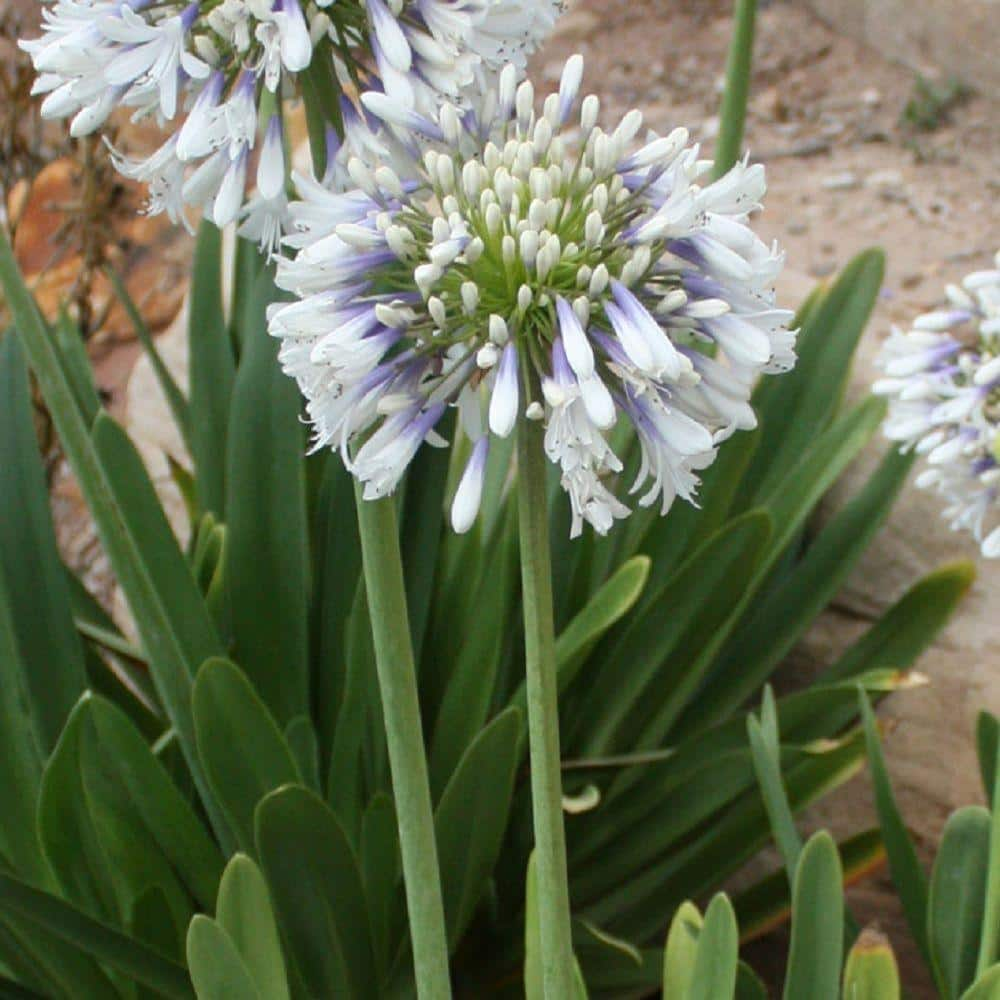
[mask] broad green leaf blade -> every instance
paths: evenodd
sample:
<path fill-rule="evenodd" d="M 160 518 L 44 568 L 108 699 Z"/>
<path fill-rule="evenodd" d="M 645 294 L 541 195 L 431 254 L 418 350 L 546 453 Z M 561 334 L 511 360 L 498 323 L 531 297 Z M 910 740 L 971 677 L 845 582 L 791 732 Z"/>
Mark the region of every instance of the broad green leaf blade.
<path fill-rule="evenodd" d="M 487 880 L 494 867 L 502 845 L 512 798 L 518 746 L 523 729 L 521 713 L 515 709 L 508 709 L 491 722 L 476 738 L 463 756 L 445 790 L 435 812 L 435 822 L 444 909 L 450 948 L 455 948 L 473 915 Z"/>
<path fill-rule="evenodd" d="M 235 360 L 223 313 L 222 288 L 222 233 L 206 219 L 200 225 L 194 256 L 188 319 L 190 400 L 190 448 L 194 462 L 197 497 L 201 511 L 212 511 L 222 520 L 225 514 L 227 441 L 229 437 L 230 405 L 235 375 Z M 244 430 L 235 424 L 238 434 Z"/>
<path fill-rule="evenodd" d="M 94 378 L 93 368 L 86 349 L 82 332 L 62 306 L 59 317 L 50 330 L 51 339 L 61 366 L 72 388 L 82 418 L 87 425 L 91 424 L 101 408 L 101 402 Z"/>
<path fill-rule="evenodd" d="M 254 844 L 254 814 L 258 803 L 264 796 L 285 784 L 298 782 L 300 778 L 294 759 L 273 717 L 240 669 L 225 659 L 210 659 L 200 669 L 193 688 L 192 703 L 198 750 L 206 775 L 243 850 L 252 851 Z"/>
<path fill-rule="evenodd" d="M 166 957 L 179 961 L 183 960 L 183 939 L 185 926 L 178 927 L 165 893 L 159 887 L 153 887 L 145 891 L 134 900 L 126 920 L 125 929 L 131 937 L 146 944 Z M 147 991 L 142 991 L 141 995 L 144 999 L 148 995 Z"/>
<path fill-rule="evenodd" d="M 319 775 L 319 762 L 318 745 L 315 730 L 309 715 L 300 715 L 292 719 L 285 728 L 284 737 L 304 783 L 313 791 L 321 792 L 321 785 Z"/>
<path fill-rule="evenodd" d="M 259 805 L 256 817 L 257 848 L 291 960 L 310 995 L 319 997 L 376 998 L 379 994 L 364 888 L 355 857 L 343 830 L 332 811 L 317 797 L 301 787 L 288 786 L 271 793 Z"/>
<path fill-rule="evenodd" d="M 909 667 L 943 627 L 975 578 L 975 566 L 970 562 L 962 561 L 936 569 L 917 583 L 895 604 L 818 679 L 818 683 L 828 683 L 852 677 L 861 672 L 881 667 L 904 669 Z"/>
<path fill-rule="evenodd" d="M 189 451 L 192 447 L 192 434 L 190 410 L 186 399 L 157 348 L 153 337 L 139 309 L 129 294 L 127 288 L 116 271 L 109 266 L 105 270 L 116 296 L 122 305 L 143 348 L 175 422 Z M 192 282 L 196 289 L 205 278 L 199 278 L 196 268 Z M 196 262 L 198 252 L 196 248 Z"/>
<path fill-rule="evenodd" d="M 943 1000 L 956 1000 L 973 982 L 980 942 L 989 856 L 990 813 L 982 807 L 970 806 L 955 811 L 949 818 L 944 830 L 932 872 L 929 891 L 927 937 L 935 978 Z"/>
<path fill-rule="evenodd" d="M 188 802 L 177 789 L 163 765 L 152 752 L 138 731 L 120 710 L 100 697 L 91 697 L 84 706 L 107 757 L 114 762 L 116 780 L 120 782 L 143 820 L 147 830 L 192 895 L 202 907 L 211 908 L 223 866 L 222 855 Z"/>
<path fill-rule="evenodd" d="M 124 517 L 119 497 L 73 399 L 73 393 L 55 355 L 38 309 L 21 277 L 6 235 L 0 233 L 0 280 L 28 358 L 82 492 L 141 635 L 157 690 L 178 734 L 186 760 L 218 836 L 227 842 L 229 836 L 209 792 L 197 760 L 190 710 L 190 678 L 200 660 L 191 661 L 189 649 L 199 643 L 202 632 L 197 619 L 192 623 L 170 616 L 137 540 L 131 535 L 130 524 Z"/>
<path fill-rule="evenodd" d="M 281 943 L 268 889 L 263 876 L 255 863 L 247 855 L 237 854 L 229 861 L 221 880 L 216 911 L 216 922 L 229 938 L 264 1000 L 288 1000 L 289 994 Z"/>
<path fill-rule="evenodd" d="M 787 922 L 791 914 L 791 890 L 786 872 L 782 868 L 737 894 L 733 900 L 741 933 L 741 942 L 753 941 Z M 846 887 L 868 878 L 884 867 L 886 856 L 879 828 L 873 828 L 851 836 L 838 845 Z"/>
<path fill-rule="evenodd" d="M 769 1000 L 768 990 L 758 976 L 746 963 L 741 961 L 738 966 L 735 994 L 735 1000 Z"/>
<path fill-rule="evenodd" d="M 23 692 L 25 709 L 43 754 L 50 752 L 68 715 L 86 685 L 82 645 L 74 627 L 66 579 L 55 540 L 44 473 L 38 449 L 26 362 L 19 339 L 9 335 L 0 340 L 0 467 L 3 471 L 3 488 L 0 492 L 0 570 L 6 578 L 10 620 L 25 672 L 18 682 L 12 677 L 3 678 L 6 684 L 14 683 Z"/>
<path fill-rule="evenodd" d="M 249 328 L 232 395 L 227 457 L 226 500 L 227 543 L 225 579 L 233 637 L 233 654 L 281 726 L 309 709 L 308 619 L 307 595 L 311 592 L 303 453 L 306 447 L 300 417 L 301 402 L 295 381 L 285 376 L 276 360 L 278 344 L 266 331 L 266 309 L 276 293 L 269 279 L 262 278 L 254 291 L 254 324 Z"/>
<path fill-rule="evenodd" d="M 885 264 L 884 255 L 880 250 L 868 250 L 854 258 L 825 292 L 810 303 L 797 340 L 798 361 L 794 369 L 777 379 L 763 379 L 753 401 L 761 423 L 762 435 L 755 459 L 744 480 L 741 501 L 745 506 L 762 503 L 827 426 L 838 408 L 856 346 L 873 308 L 882 282 Z"/>
<path fill-rule="evenodd" d="M 877 725 L 866 693 L 859 689 L 859 697 L 876 805 L 893 881 L 899 894 L 910 931 L 925 960 L 930 963 L 930 955 L 927 938 L 928 894 L 926 875 L 917 857 L 913 843 L 900 814 L 891 785 L 882 750 Z"/>
<path fill-rule="evenodd" d="M 792 933 L 784 991 L 784 1000 L 837 1000 L 839 993 L 844 931 L 844 914 L 841 866 L 835 843 L 826 832 L 819 832 L 809 839 L 802 852 L 796 874 L 793 898 Z"/>
<path fill-rule="evenodd" d="M 708 907 L 698 940 L 693 973 L 684 996 L 686 1000 L 724 1000 L 734 995 L 736 983 L 738 956 L 738 931 L 732 906 L 727 897 L 720 893 L 715 896 Z"/>
<path fill-rule="evenodd" d="M 198 1000 L 244 1000 L 270 1000 L 270 995 L 262 992 L 228 934 L 216 921 L 199 914 L 194 917 L 189 927 L 186 948 L 188 965 Z"/>
<path fill-rule="evenodd" d="M 184 968 L 164 957 L 151 948 L 92 918 L 65 901 L 29 886 L 15 878 L 0 874 L 0 907 L 27 920 L 64 941 L 86 952 L 139 983 L 159 991 L 164 997 L 190 1000 L 194 995 Z M 112 987 L 107 983 L 107 993 L 83 992 L 84 996 L 97 998 L 113 996 Z"/>
<path fill-rule="evenodd" d="M 844 970 L 843 1000 L 899 1000 L 901 993 L 897 963 L 888 939 L 877 931 L 870 928 L 863 931 L 849 953 Z"/>
<path fill-rule="evenodd" d="M 664 952 L 662 991 L 663 997 L 686 997 L 693 978 L 699 938 L 704 921 L 696 906 L 690 902 L 684 902 L 677 910 L 671 923 Z"/>
<path fill-rule="evenodd" d="M 601 991 L 601 983 L 606 981 L 625 982 L 631 977 L 641 980 L 643 976 L 643 954 L 633 945 L 585 920 L 575 919 L 571 922 L 573 947 L 581 974 L 592 991 Z"/>

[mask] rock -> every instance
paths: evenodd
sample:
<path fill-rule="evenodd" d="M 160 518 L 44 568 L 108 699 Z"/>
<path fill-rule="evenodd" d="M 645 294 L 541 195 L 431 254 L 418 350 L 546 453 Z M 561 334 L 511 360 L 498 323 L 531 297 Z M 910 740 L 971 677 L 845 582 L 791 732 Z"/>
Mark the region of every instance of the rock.
<path fill-rule="evenodd" d="M 821 181 L 821 186 L 827 190 L 852 190 L 860 187 L 860 180 L 857 174 L 852 171 L 845 171 L 826 176 Z"/>

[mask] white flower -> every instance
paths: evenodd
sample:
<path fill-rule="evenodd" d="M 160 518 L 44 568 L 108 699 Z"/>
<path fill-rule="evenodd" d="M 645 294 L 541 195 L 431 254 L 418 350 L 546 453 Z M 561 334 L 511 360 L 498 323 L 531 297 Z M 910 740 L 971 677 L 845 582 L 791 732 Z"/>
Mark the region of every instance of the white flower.
<path fill-rule="evenodd" d="M 972 532 L 986 558 L 1000 557 L 1000 324 L 1000 253 L 996 254 L 996 270 L 975 272 L 965 278 L 962 287 L 950 286 L 947 290 L 949 307 L 918 316 L 907 333 L 895 328 L 883 347 L 878 363 L 885 375 L 874 384 L 874 391 L 889 398 L 889 409 L 883 431 L 890 438 L 926 457 L 926 467 L 917 479 L 917 486 L 936 490 L 948 503 L 943 513 L 954 529 Z"/>
<path fill-rule="evenodd" d="M 364 94 L 364 106 L 391 128 L 398 169 L 349 160 L 345 171 L 358 187 L 338 195 L 305 178 L 289 211 L 295 233 L 286 241 L 298 254 L 278 261 L 277 282 L 299 298 L 272 311 L 269 330 L 282 341 L 278 358 L 305 394 L 316 447 L 338 447 L 370 497 L 393 490 L 411 458 L 449 405 L 458 406 L 463 430 L 476 445 L 451 510 L 456 530 L 468 530 L 480 502 L 489 437 L 507 437 L 522 418 L 545 420 L 544 447 L 571 502 L 573 535 L 587 522 L 602 533 L 630 512 L 618 489 L 623 466 L 608 437 L 624 415 L 633 428 L 641 461 L 632 489 L 641 505 L 657 504 L 664 513 L 677 495 L 694 503 L 700 471 L 714 459 L 718 441 L 756 423 L 749 397 L 757 375 L 791 366 L 794 336 L 786 327 L 791 314 L 775 308 L 770 284 L 783 257 L 756 237 L 747 223 L 763 194 L 762 171 L 741 163 L 721 180 L 701 186 L 705 169 L 682 130 L 631 151 L 642 117 L 633 111 L 609 134 L 596 127 L 596 97 L 582 102 L 580 153 L 570 153 L 569 136 L 582 67 L 578 56 L 568 62 L 558 94 L 549 95 L 537 116 L 530 82 L 516 86 L 517 67 L 505 68 L 479 108 L 460 114 L 449 104 L 430 117 L 384 93 Z M 649 223 L 667 216 L 670 224 L 651 239 Z M 447 30 L 460 30 L 460 7 Z M 437 3 L 432 20 L 449 13 Z"/>

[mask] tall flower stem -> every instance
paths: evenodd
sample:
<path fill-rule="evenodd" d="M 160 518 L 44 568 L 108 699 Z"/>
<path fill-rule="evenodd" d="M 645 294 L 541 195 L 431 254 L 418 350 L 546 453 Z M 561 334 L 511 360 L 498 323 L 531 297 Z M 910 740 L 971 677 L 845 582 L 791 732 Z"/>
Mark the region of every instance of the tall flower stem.
<path fill-rule="evenodd" d="M 418 997 L 422 1000 L 447 1000 L 451 997 L 447 941 L 432 806 L 426 761 L 394 501 L 390 498 L 373 501 L 363 500 L 359 485 L 356 498 L 365 579 L 397 817 Z"/>
<path fill-rule="evenodd" d="M 714 177 L 721 177 L 737 162 L 742 147 L 752 64 L 757 0 L 735 0 L 733 28 L 727 62 L 725 87 L 720 112 L 720 127 L 716 147 Z"/>
<path fill-rule="evenodd" d="M 532 798 L 538 885 L 538 898 L 544 997 L 548 1000 L 567 1000 L 574 995 L 573 964 L 565 837 L 563 822 L 558 697 L 555 664 L 552 582 L 545 461 L 542 424 L 521 418 L 517 431 L 518 477 L 518 504 L 526 660 L 526 687 Z"/>

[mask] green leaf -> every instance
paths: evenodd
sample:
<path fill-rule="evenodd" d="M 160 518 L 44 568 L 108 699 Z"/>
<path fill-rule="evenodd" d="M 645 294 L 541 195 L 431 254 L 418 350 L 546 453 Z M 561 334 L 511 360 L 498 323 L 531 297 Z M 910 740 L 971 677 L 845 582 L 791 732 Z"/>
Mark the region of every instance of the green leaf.
<path fill-rule="evenodd" d="M 995 776 L 998 747 L 1000 740 L 1000 724 L 996 716 L 984 710 L 977 715 L 976 736 L 977 754 L 980 772 L 987 803 L 991 806 L 994 792 Z"/>
<path fill-rule="evenodd" d="M 784 1000 L 838 1000 L 844 930 L 844 915 L 841 865 L 836 846 L 828 833 L 821 831 L 809 839 L 802 852 L 796 874 L 793 898 L 792 932 L 784 992 Z"/>
<path fill-rule="evenodd" d="M 292 719 L 285 728 L 284 737 L 304 782 L 312 791 L 320 792 L 318 743 L 311 719 L 308 715 L 300 715 Z"/>
<path fill-rule="evenodd" d="M 239 431 L 228 439 L 226 494 L 226 580 L 234 643 L 234 655 L 281 726 L 309 708 L 308 618 L 307 595 L 311 592 L 303 454 L 305 450 L 297 385 L 282 372 L 276 358 L 278 343 L 266 330 L 266 307 L 274 297 L 274 286 L 266 276 L 254 290 L 255 323 L 249 328 L 232 395 L 231 426 Z"/>
<path fill-rule="evenodd" d="M 927 938 L 936 982 L 943 1000 L 956 1000 L 974 981 L 981 934 L 989 857 L 990 813 L 981 807 L 969 806 L 955 811 L 947 821 L 932 871 L 927 908 Z"/>
<path fill-rule="evenodd" d="M 734 995 L 736 983 L 738 956 L 738 931 L 732 906 L 727 897 L 720 893 L 713 898 L 706 912 L 703 925 L 699 934 L 693 973 L 684 996 L 686 1000 L 724 1000 Z"/>
<path fill-rule="evenodd" d="M 895 604 L 818 679 L 822 684 L 854 676 L 858 673 L 878 667 L 908 668 L 945 625 L 960 600 L 968 590 L 975 577 L 975 566 L 966 560 L 939 568 L 922 579 Z"/>
<path fill-rule="evenodd" d="M 876 722 L 866 693 L 859 688 L 859 697 L 876 805 L 893 881 L 899 894 L 911 933 L 926 962 L 931 961 L 927 938 L 928 892 L 926 875 L 917 857 L 914 846 L 897 806 L 883 755 Z"/>
<path fill-rule="evenodd" d="M 373 796 L 364 813 L 360 841 L 360 861 L 377 964 L 383 975 L 387 974 L 390 956 L 395 953 L 395 934 L 403 925 L 405 918 L 401 888 L 401 865 L 396 815 L 392 798 L 383 791 Z"/>
<path fill-rule="evenodd" d="M 281 943 L 268 889 L 263 876 L 255 863 L 247 855 L 237 854 L 229 862 L 221 879 L 215 920 L 232 942 L 264 1000 L 288 1000 L 289 994 Z"/>
<path fill-rule="evenodd" d="M 225 516 L 227 442 L 230 417 L 230 404 L 235 378 L 235 361 L 224 318 L 222 295 L 222 233 L 210 222 L 204 219 L 200 226 L 194 254 L 188 323 L 190 398 L 190 449 L 194 462 L 197 497 L 201 510 L 214 512 L 221 519 Z"/>
<path fill-rule="evenodd" d="M 364 889 L 357 863 L 345 833 L 331 810 L 314 793 L 291 785 L 271 793 L 259 805 L 256 817 L 257 847 L 290 958 L 309 993 L 316 997 L 360 998 L 380 996 Z"/>
<path fill-rule="evenodd" d="M 176 381 L 166 365 L 156 346 L 154 339 L 139 309 L 129 294 L 125 285 L 116 271 L 109 266 L 104 270 L 115 294 L 121 303 L 143 348 L 175 422 L 189 451 L 192 447 L 191 415 L 188 403 Z M 200 278 L 196 268 L 192 283 L 196 289 L 205 278 Z"/>
<path fill-rule="evenodd" d="M 142 821 L 149 836 L 157 845 L 193 897 L 204 907 L 211 906 L 224 862 L 221 854 L 191 807 L 174 785 L 164 767 L 151 751 L 137 730 L 120 710 L 100 697 L 90 697 L 84 702 L 83 709 L 92 724 L 106 762 L 113 767 L 115 779 L 121 785 Z"/>
<path fill-rule="evenodd" d="M 43 754 L 52 751 L 66 718 L 86 685 L 82 645 L 74 627 L 66 579 L 53 531 L 45 474 L 38 449 L 26 362 L 18 338 L 9 335 L 0 339 L 0 467 L 3 471 L 3 488 L 0 492 L 0 569 L 6 580 L 10 619 L 23 670 L 19 679 L 7 675 L 3 683 L 16 685 L 24 695 L 23 705 Z"/>
<path fill-rule="evenodd" d="M 719 134 L 716 143 L 713 177 L 720 178 L 736 164 L 742 154 L 743 136 L 753 59 L 754 34 L 756 10 L 756 0 L 737 0 L 726 68 L 726 80 L 719 116 Z"/>
<path fill-rule="evenodd" d="M 766 987 L 753 970 L 745 963 L 741 961 L 738 966 L 735 994 L 735 1000 L 769 1000 L 769 995 Z"/>
<path fill-rule="evenodd" d="M 454 771 L 463 754 L 480 731 L 488 716 L 501 657 L 509 640 L 509 621 L 517 601 L 519 564 L 516 533 L 505 535 L 502 545 L 491 560 L 483 560 L 475 602 L 478 609 L 476 627 L 469 632 L 454 664 L 434 726 L 429 765 L 432 793 L 439 795 Z"/>
<path fill-rule="evenodd" d="M 871 928 L 864 930 L 848 955 L 844 971 L 843 1000 L 899 1000 L 901 994 L 898 969 L 892 949 L 887 938 Z"/>
<path fill-rule="evenodd" d="M 249 1000 L 270 1000 L 269 994 L 261 992 L 250 971 L 229 936 L 218 923 L 200 914 L 194 917 L 189 927 L 186 946 L 188 965 L 198 1000 L 234 1000 L 238 998 Z"/>
<path fill-rule="evenodd" d="M 27 920 L 64 941 L 86 952 L 139 983 L 159 991 L 163 996 L 187 1000 L 193 996 L 186 972 L 183 967 L 162 956 L 158 952 L 97 920 L 93 919 L 65 901 L 29 886 L 14 877 L 0 874 L 0 907 Z M 92 986 L 81 983 L 82 995 L 97 1000 L 115 995 L 110 983 L 105 980 L 105 992 L 91 992 Z"/>
<path fill-rule="evenodd" d="M 773 491 L 829 424 L 839 406 L 854 351 L 877 299 L 884 275 L 884 254 L 879 250 L 867 250 L 854 258 L 825 292 L 810 302 L 802 323 L 796 346 L 798 358 L 795 368 L 780 378 L 762 380 L 754 398 L 755 409 L 759 415 L 762 433 L 755 459 L 744 480 L 742 494 L 744 505 L 758 504 Z"/>
<path fill-rule="evenodd" d="M 510 810 L 519 743 L 523 727 L 521 713 L 515 709 L 507 709 L 482 730 L 462 757 L 437 806 L 435 820 L 443 901 L 450 948 L 456 947 L 471 919 L 500 852 Z"/>
<path fill-rule="evenodd" d="M 690 902 L 685 902 L 677 909 L 670 926 L 664 952 L 662 997 L 686 997 L 693 978 L 699 938 L 704 921 L 696 906 Z"/>
<path fill-rule="evenodd" d="M 73 391 L 83 421 L 89 426 L 102 406 L 94 378 L 93 369 L 86 348 L 82 332 L 62 306 L 59 317 L 54 326 L 50 328 L 51 341 L 57 353 L 59 362 Z"/>
<path fill-rule="evenodd" d="M 218 835 L 226 842 L 229 838 L 202 775 L 196 755 L 190 711 L 190 677 L 203 656 L 191 658 L 191 650 L 200 646 L 207 636 L 200 614 L 188 620 L 184 607 L 167 606 L 155 569 L 144 561 L 145 550 L 131 532 L 133 522 L 124 516 L 123 497 L 118 495 L 119 479 L 112 477 L 97 449 L 73 399 L 72 390 L 54 352 L 38 309 L 22 279 L 7 237 L 0 232 L 0 280 L 27 355 L 69 460 L 111 563 L 133 615 L 144 646 L 159 695 L 178 734 L 186 760 Z M 212 648 L 205 655 L 220 651 L 218 639 L 210 637 Z"/>
<path fill-rule="evenodd" d="M 606 754 L 622 748 L 641 749 L 656 746 L 702 678 L 691 665 L 692 650 L 705 651 L 717 641 L 719 631 L 755 573 L 757 559 L 771 531 L 768 515 L 755 512 L 732 521 L 690 557 L 641 615 L 633 617 L 600 658 L 595 672 L 587 672 L 588 689 L 567 742 L 582 756 Z"/>
<path fill-rule="evenodd" d="M 1000 1000 L 1000 963 L 993 965 L 980 976 L 972 986 L 962 995 L 961 1000 Z"/>
<path fill-rule="evenodd" d="M 0 566 L 0 779 L 3 783 L 5 817 L 0 826 L 0 854 L 8 858 L 20 874 L 37 884 L 45 884 L 49 877 L 35 828 L 34 817 L 44 758 L 37 731 L 31 724 L 25 688 L 26 670 L 15 642 L 15 634 L 4 571 Z"/>
<path fill-rule="evenodd" d="M 298 782 L 300 778 L 293 756 L 273 717 L 241 670 L 229 661 L 216 658 L 207 661 L 199 671 L 193 688 L 192 703 L 198 750 L 207 777 L 243 850 L 252 851 L 254 843 L 254 815 L 257 804 L 265 795 L 284 784 Z"/>
<path fill-rule="evenodd" d="M 790 651 L 816 617 L 836 594 L 881 525 L 894 502 L 913 462 L 913 454 L 903 455 L 894 447 L 863 488 L 842 507 L 823 528 L 791 571 L 752 608 L 752 612 L 740 622 L 720 654 L 717 670 L 729 689 L 729 703 L 736 703 L 752 695 Z"/>

